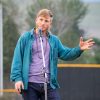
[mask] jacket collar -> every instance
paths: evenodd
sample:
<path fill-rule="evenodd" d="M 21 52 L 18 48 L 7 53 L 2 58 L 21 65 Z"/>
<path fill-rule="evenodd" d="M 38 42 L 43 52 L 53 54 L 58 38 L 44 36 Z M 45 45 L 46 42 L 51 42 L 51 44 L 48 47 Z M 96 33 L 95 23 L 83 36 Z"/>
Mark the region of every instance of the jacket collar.
<path fill-rule="evenodd" d="M 31 37 L 34 37 L 34 32 L 35 28 L 34 27 L 31 31 Z M 49 39 L 52 33 L 49 31 L 47 32 L 47 36 Z"/>

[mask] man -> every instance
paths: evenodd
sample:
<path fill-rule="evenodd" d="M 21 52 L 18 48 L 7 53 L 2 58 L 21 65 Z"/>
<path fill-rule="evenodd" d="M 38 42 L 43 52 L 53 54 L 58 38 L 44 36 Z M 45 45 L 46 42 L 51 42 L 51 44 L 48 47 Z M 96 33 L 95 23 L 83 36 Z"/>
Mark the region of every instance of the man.
<path fill-rule="evenodd" d="M 14 57 L 12 62 L 11 73 L 11 80 L 15 82 L 15 88 L 18 93 L 21 93 L 22 91 L 22 96 L 24 99 L 25 100 L 44 100 L 44 94 L 45 96 L 44 89 L 44 83 L 45 79 L 44 77 L 43 60 L 41 48 L 40 37 L 41 36 L 39 34 L 41 29 L 42 33 L 42 39 L 44 54 L 45 61 L 45 65 L 46 69 L 45 70 L 47 74 L 47 94 L 48 100 L 60 100 L 60 98 L 57 89 L 59 86 L 58 82 L 57 81 L 57 66 L 58 58 L 62 59 L 63 60 L 73 60 L 79 57 L 84 50 L 92 49 L 90 48 L 93 46 L 94 42 L 92 39 L 86 40 L 88 41 L 83 41 L 83 39 L 81 36 L 80 41 L 79 46 L 78 46 L 74 48 L 70 48 L 63 46 L 61 42 L 58 37 L 54 35 L 49 31 L 52 23 L 53 17 L 53 15 L 51 11 L 47 9 L 43 9 L 39 11 L 36 17 L 35 24 L 36 22 L 36 27 L 32 29 L 32 30 L 21 35 L 21 36 L 19 39 L 14 52 Z"/>

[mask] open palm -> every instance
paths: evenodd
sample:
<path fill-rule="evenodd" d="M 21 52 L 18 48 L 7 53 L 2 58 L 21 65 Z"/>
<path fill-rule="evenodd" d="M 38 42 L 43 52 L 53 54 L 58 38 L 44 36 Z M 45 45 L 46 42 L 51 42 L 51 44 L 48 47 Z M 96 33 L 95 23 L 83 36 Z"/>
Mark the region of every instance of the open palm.
<path fill-rule="evenodd" d="M 79 43 L 81 51 L 82 50 L 86 50 L 91 49 L 91 47 L 94 45 L 95 41 L 94 43 L 93 39 L 89 39 L 85 41 L 84 42 L 82 37 L 80 37 L 80 42 Z"/>

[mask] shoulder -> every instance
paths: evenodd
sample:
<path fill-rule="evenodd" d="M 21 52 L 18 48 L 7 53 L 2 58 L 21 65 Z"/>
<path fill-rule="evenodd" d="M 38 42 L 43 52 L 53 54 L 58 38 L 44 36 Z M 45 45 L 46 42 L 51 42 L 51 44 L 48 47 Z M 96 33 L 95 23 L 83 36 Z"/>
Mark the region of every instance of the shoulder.
<path fill-rule="evenodd" d="M 19 41 L 29 40 L 31 37 L 32 31 L 34 30 L 29 30 L 31 31 L 27 31 L 21 34 L 19 38 Z"/>
<path fill-rule="evenodd" d="M 58 41 L 60 40 L 59 37 L 51 33 L 50 35 L 53 40 Z"/>
<path fill-rule="evenodd" d="M 30 38 L 31 36 L 31 32 L 33 31 L 29 31 L 22 33 L 20 37 L 21 38 Z"/>

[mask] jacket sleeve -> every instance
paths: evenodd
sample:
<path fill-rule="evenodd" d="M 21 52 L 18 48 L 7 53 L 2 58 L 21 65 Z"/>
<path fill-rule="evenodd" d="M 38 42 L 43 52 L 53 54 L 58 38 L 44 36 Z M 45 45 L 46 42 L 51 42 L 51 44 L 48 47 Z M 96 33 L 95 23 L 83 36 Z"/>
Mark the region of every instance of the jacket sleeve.
<path fill-rule="evenodd" d="M 73 60 L 79 57 L 83 51 L 81 50 L 79 46 L 78 46 L 74 48 L 69 48 L 65 46 L 64 47 L 59 39 L 58 40 L 58 57 L 63 60 Z"/>
<path fill-rule="evenodd" d="M 15 48 L 14 53 L 14 54 L 12 62 L 11 69 L 10 80 L 15 82 L 18 81 L 22 81 L 22 71 L 23 59 L 23 55 L 24 45 L 21 37 L 20 37 Z"/>

